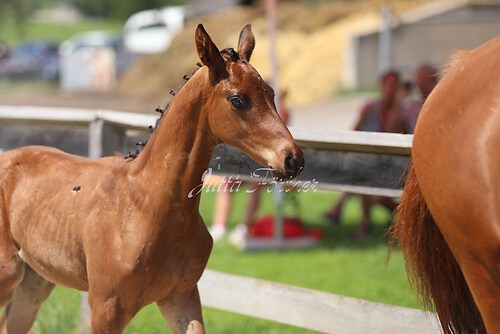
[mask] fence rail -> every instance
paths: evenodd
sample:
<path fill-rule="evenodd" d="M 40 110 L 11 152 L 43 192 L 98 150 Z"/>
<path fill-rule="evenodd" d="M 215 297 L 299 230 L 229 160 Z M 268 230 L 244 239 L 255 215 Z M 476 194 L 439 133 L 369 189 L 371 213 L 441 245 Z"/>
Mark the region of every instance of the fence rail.
<path fill-rule="evenodd" d="M 347 131 L 332 131 L 289 128 L 297 142 L 303 149 L 306 161 L 306 166 L 301 176 L 301 180 L 315 180 L 319 188 L 365 194 L 372 194 L 399 197 L 403 184 L 402 179 L 411 149 L 412 135 Z M 0 106 L 0 143 L 4 143 L 3 150 L 25 145 L 39 144 L 59 147 L 66 151 L 95 158 L 115 154 L 116 149 L 125 152 L 134 148 L 134 143 L 147 136 L 148 127 L 156 122 L 156 115 L 134 114 L 115 111 L 37 107 Z M 253 172 L 260 166 L 236 148 L 228 147 L 218 147 L 214 153 L 214 158 L 210 167 L 216 172 L 239 175 L 243 178 L 251 178 Z M 54 126 L 72 127 L 59 133 Z"/>
<path fill-rule="evenodd" d="M 199 284 L 204 305 L 224 310 L 328 333 L 440 333 L 435 316 L 421 311 L 360 300 L 317 291 L 206 270 Z M 291 132 L 305 153 L 306 166 L 301 176 L 302 180 L 315 180 L 320 188 L 331 189 L 364 194 L 374 194 L 398 197 L 403 185 L 402 179 L 411 150 L 412 136 L 406 135 L 341 131 L 331 131 L 290 128 Z M 147 135 L 148 126 L 156 122 L 156 115 L 133 114 L 116 111 L 56 108 L 0 106 L 0 151 L 26 145 L 40 144 L 58 147 L 70 152 L 95 158 L 114 154 L 115 150 L 126 151 L 133 146 L 134 141 Z M 260 167 L 236 148 L 220 147 L 215 150 L 211 167 L 215 172 L 232 174 L 252 179 L 252 171 Z"/>
<path fill-rule="evenodd" d="M 348 334 L 402 334 L 425 334 L 440 333 L 440 328 L 434 314 L 407 308 L 394 306 L 298 287 L 285 285 L 273 282 L 228 274 L 206 269 L 199 283 L 201 299 L 204 305 L 226 311 L 282 323 L 294 326 L 325 333 Z"/>

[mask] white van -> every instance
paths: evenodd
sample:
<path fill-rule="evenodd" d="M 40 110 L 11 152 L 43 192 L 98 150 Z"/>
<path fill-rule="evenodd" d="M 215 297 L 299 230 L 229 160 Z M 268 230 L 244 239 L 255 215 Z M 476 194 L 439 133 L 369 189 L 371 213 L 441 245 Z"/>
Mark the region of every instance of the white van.
<path fill-rule="evenodd" d="M 141 11 L 132 15 L 126 22 L 124 28 L 124 43 L 127 49 L 135 53 L 141 53 L 145 54 L 158 53 L 167 49 L 170 45 L 175 35 L 181 31 L 184 25 L 185 15 L 185 8 L 182 6 L 172 6 L 157 9 Z"/>

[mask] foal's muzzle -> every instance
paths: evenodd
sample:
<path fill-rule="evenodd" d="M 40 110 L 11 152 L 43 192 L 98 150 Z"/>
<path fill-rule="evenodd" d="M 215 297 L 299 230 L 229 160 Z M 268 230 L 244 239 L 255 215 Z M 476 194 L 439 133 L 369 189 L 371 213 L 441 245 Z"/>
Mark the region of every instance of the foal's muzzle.
<path fill-rule="evenodd" d="M 302 151 L 299 148 L 298 151 L 294 153 L 290 152 L 285 157 L 283 167 L 284 165 L 284 174 L 274 169 L 274 174 L 275 178 L 281 181 L 289 180 L 298 177 L 302 171 L 304 167 L 304 159 Z"/>

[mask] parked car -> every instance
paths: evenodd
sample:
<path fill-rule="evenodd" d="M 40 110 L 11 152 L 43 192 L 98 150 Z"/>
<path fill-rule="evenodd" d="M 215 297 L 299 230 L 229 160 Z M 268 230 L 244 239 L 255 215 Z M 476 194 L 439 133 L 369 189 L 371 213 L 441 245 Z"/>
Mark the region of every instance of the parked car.
<path fill-rule="evenodd" d="M 126 47 L 132 52 L 144 54 L 158 53 L 167 49 L 170 45 L 173 39 L 182 29 L 184 25 L 185 15 L 185 8 L 181 6 L 172 6 L 159 9 L 146 10 L 138 12 L 129 17 L 126 22 L 124 28 L 124 42 Z"/>
<path fill-rule="evenodd" d="M 20 44 L 7 55 L 5 60 L 0 62 L 0 78 L 11 80 L 20 79 L 42 79 L 51 80 L 58 79 L 59 75 L 59 65 L 58 46 L 44 41 L 39 40 L 37 41 L 25 42 Z"/>
<path fill-rule="evenodd" d="M 106 92 L 111 91 L 116 86 L 117 78 L 132 64 L 136 57 L 136 55 L 127 50 L 123 44 L 122 37 L 105 31 L 91 31 L 77 34 L 62 43 L 59 48 L 59 52 L 61 61 L 61 77 L 60 84 L 62 90 L 69 91 L 83 91 Z"/>
<path fill-rule="evenodd" d="M 122 37 L 105 31 L 91 31 L 77 34 L 62 43 L 59 48 L 59 55 L 62 57 L 72 56 L 80 50 L 84 48 L 93 48 L 106 47 L 110 48 L 115 52 L 116 60 L 116 71 L 118 75 L 128 68 L 135 59 L 135 55 L 125 48 Z"/>

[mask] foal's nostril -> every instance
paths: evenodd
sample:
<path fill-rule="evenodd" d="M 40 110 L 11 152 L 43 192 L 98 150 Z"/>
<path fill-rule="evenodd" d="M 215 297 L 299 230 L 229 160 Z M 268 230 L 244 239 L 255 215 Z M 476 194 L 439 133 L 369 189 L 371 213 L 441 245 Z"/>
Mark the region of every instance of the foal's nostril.
<path fill-rule="evenodd" d="M 298 165 L 296 160 L 290 152 L 285 158 L 284 164 L 287 175 L 291 177 L 295 177 L 297 173 Z"/>

